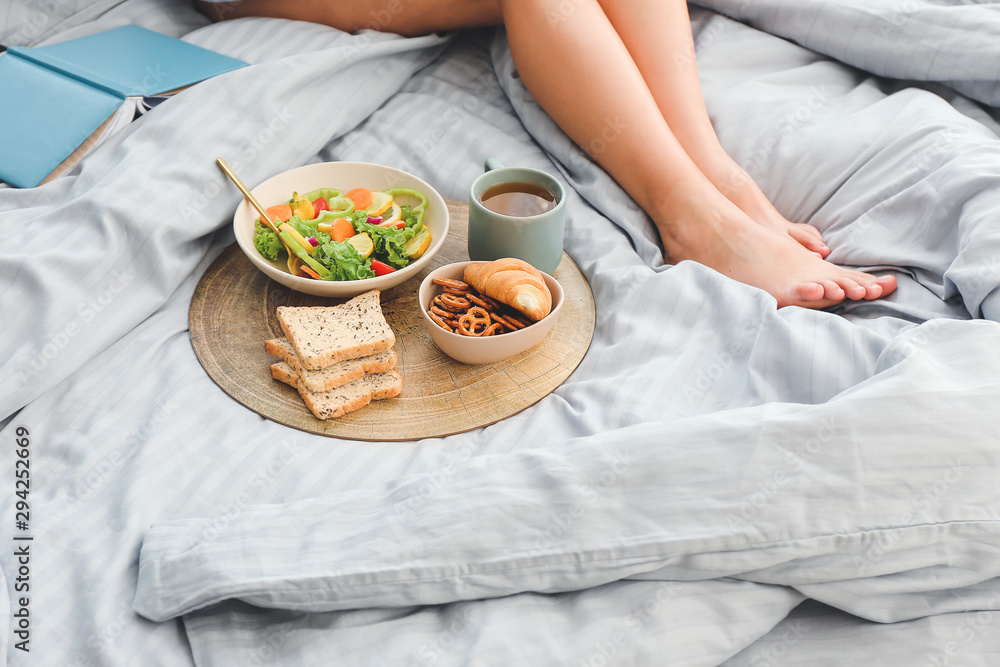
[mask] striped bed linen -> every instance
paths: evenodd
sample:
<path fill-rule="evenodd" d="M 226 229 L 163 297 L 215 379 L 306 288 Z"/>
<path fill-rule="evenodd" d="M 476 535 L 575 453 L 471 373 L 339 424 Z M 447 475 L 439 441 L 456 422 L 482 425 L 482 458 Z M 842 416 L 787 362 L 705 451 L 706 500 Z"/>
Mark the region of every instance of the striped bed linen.
<path fill-rule="evenodd" d="M 889 299 L 816 311 L 775 308 L 771 297 L 694 263 L 665 264 L 650 223 L 619 187 L 560 132 L 519 84 L 502 30 L 408 39 L 264 18 L 208 26 L 192 9 L 166 0 L 52 4 L 46 30 L 29 36 L 30 3 L 14 3 L 0 33 L 40 43 L 133 21 L 251 62 L 252 66 L 197 85 L 144 117 L 58 180 L 37 190 L 0 189 L 2 305 L 8 318 L 0 344 L 1 470 L 14 470 L 16 428 L 31 431 L 31 654 L 18 650 L 15 548 L 4 546 L 0 653 L 10 665 L 507 665 L 792 665 L 870 662 L 891 665 L 933 664 L 947 657 L 990 665 L 1000 652 L 989 614 L 1000 607 L 997 400 L 1000 389 L 1000 200 L 1000 143 L 987 88 L 973 71 L 996 49 L 989 10 L 969 4 L 953 22 L 931 21 L 940 3 L 913 2 L 907 48 L 849 30 L 798 30 L 802 25 L 867 25 L 851 2 L 804 5 L 787 21 L 785 3 L 716 2 L 712 9 L 750 22 L 774 35 L 706 10 L 692 10 L 706 100 L 723 143 L 788 216 L 819 225 L 841 263 L 894 270 L 901 288 Z M 260 418 L 228 397 L 205 375 L 190 346 L 186 311 L 199 276 L 233 238 L 226 224 L 240 198 L 213 163 L 220 154 L 251 184 L 290 167 L 322 160 L 371 160 L 410 170 L 453 199 L 462 199 L 486 156 L 550 170 L 570 185 L 566 247 L 591 284 L 599 315 L 592 348 L 570 380 L 528 411 L 469 434 L 402 444 L 339 441 L 294 431 Z M 914 70 L 941 32 L 969 48 L 940 54 L 928 72 Z M 309 86 L 365 91 L 346 104 L 316 103 Z M 14 536 L 14 496 L 3 495 L 4 535 Z"/>

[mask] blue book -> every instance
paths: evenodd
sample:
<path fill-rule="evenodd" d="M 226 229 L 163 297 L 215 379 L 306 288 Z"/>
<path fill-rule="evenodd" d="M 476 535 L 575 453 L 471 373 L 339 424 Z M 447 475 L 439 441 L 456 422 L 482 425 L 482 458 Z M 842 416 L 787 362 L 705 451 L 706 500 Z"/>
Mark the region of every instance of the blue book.
<path fill-rule="evenodd" d="M 68 168 L 87 152 L 153 105 L 155 99 L 214 76 L 247 65 L 241 61 L 135 25 L 128 25 L 81 38 L 37 48 L 9 47 L 0 59 L 0 179 L 17 187 L 34 187 Z"/>

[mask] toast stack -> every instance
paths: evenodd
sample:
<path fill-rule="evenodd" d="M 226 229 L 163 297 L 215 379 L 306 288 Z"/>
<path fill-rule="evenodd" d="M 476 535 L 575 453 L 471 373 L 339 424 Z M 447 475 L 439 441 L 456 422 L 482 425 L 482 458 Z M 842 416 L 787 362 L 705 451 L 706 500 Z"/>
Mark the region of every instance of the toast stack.
<path fill-rule="evenodd" d="M 382 314 L 379 290 L 373 290 L 360 295 L 341 305 L 328 307 L 277 307 L 277 317 L 285 337 L 265 340 L 265 352 L 283 360 L 270 365 L 272 377 L 297 389 L 305 404 L 318 419 L 328 420 L 337 418 L 368 405 L 372 401 L 398 396 L 402 388 L 402 378 L 396 369 L 397 357 L 392 348 L 396 338 Z"/>

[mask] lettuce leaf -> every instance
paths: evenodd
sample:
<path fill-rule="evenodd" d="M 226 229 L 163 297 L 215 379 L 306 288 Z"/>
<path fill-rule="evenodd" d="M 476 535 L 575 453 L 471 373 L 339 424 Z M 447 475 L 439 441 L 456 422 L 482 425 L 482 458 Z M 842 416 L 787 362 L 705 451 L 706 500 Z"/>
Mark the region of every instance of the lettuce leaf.
<path fill-rule="evenodd" d="M 313 251 L 313 258 L 331 271 L 325 280 L 356 280 L 374 277 L 374 272 L 371 268 L 370 261 L 362 257 L 350 243 L 330 240 L 315 247 Z"/>
<path fill-rule="evenodd" d="M 307 220 L 299 216 L 293 216 L 286 222 L 291 226 L 305 238 L 307 239 L 311 236 L 316 236 L 318 232 L 317 228 L 318 220 Z"/>
<path fill-rule="evenodd" d="M 258 222 L 256 225 L 256 230 L 254 238 L 254 244 L 262 256 L 269 260 L 274 261 L 278 259 L 279 253 L 284 250 L 284 246 L 274 231 Z"/>
<path fill-rule="evenodd" d="M 402 218 L 405 223 L 405 228 L 413 228 L 414 236 L 423 227 L 422 218 L 422 209 L 420 210 L 421 216 L 408 205 L 401 206 Z"/>
<path fill-rule="evenodd" d="M 398 269 L 407 266 L 410 260 L 405 251 L 405 243 L 416 234 L 414 227 L 404 227 L 404 229 L 398 229 L 392 226 L 385 227 L 367 223 L 367 214 L 360 210 L 352 215 L 352 223 L 358 233 L 367 232 L 372 239 L 374 246 L 372 256 Z"/>

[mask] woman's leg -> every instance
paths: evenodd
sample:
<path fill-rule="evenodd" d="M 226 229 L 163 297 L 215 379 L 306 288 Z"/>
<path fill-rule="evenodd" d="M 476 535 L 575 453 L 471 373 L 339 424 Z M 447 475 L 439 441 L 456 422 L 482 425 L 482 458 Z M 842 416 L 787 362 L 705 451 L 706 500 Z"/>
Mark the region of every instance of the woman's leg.
<path fill-rule="evenodd" d="M 825 256 L 830 252 L 818 230 L 810 225 L 790 222 L 778 212 L 749 176 L 722 148 L 705 108 L 698 75 L 687 4 L 684 0 L 599 0 L 602 8 L 629 51 L 674 135 L 701 170 L 721 192 L 754 220 L 776 231 L 784 231 L 808 248 Z"/>
<path fill-rule="evenodd" d="M 626 46 L 596 0 L 500 0 L 515 65 L 526 87 L 561 128 L 580 146 L 590 146 L 609 124 L 621 129 L 616 139 L 602 143 L 603 151 L 593 156 L 652 218 L 660 234 L 669 262 L 691 259 L 711 267 L 739 281 L 765 289 L 776 298 L 780 306 L 794 304 L 819 308 L 847 299 L 877 298 L 896 289 L 893 276 L 880 278 L 836 266 L 817 257 L 787 234 L 757 223 L 724 196 L 700 170 L 668 126 L 647 83 Z"/>
<path fill-rule="evenodd" d="M 255 16 L 307 21 L 324 24 L 348 32 L 355 32 L 365 28 L 411 36 L 462 28 L 498 25 L 501 19 L 498 0 L 238 0 L 216 3 L 195 0 L 195 4 L 202 12 L 215 21 Z"/>
<path fill-rule="evenodd" d="M 654 220 L 670 262 L 691 258 L 735 279 L 770 292 L 781 306 L 794 304 L 820 308 L 848 299 L 873 299 L 893 291 L 897 284 L 891 275 L 881 278 L 835 266 L 817 257 L 785 233 L 758 224 L 720 192 L 689 156 L 669 127 L 639 69 L 597 0 L 300 0 L 296 4 L 275 0 L 242 0 L 213 8 L 209 3 L 197 3 L 215 20 L 257 15 L 320 22 L 347 31 L 367 27 L 408 34 L 504 22 L 518 71 L 532 95 L 579 146 L 592 146 L 610 124 L 622 130 L 615 140 L 602 142 L 604 149 L 594 157 Z"/>

